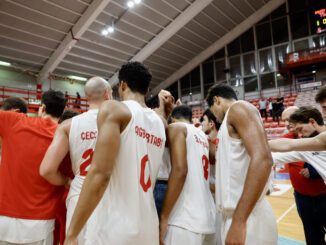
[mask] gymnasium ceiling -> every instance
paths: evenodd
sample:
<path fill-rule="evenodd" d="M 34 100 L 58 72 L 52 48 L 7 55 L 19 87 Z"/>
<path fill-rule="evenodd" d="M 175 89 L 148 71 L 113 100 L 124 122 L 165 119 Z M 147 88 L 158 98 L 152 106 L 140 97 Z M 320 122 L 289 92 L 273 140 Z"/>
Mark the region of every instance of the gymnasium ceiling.
<path fill-rule="evenodd" d="M 114 75 L 122 64 L 133 59 L 141 60 L 150 67 L 153 74 L 152 88 L 169 79 L 200 53 L 206 50 L 251 16 L 258 12 L 263 6 L 275 2 L 274 9 L 285 1 L 278 0 L 143 0 L 132 8 L 127 7 L 127 0 L 0 0 L 0 60 L 11 62 L 13 66 L 39 74 L 39 79 L 45 81 L 51 73 L 62 76 L 75 75 L 88 78 L 92 76 L 101 76 L 108 79 L 114 80 Z M 115 31 L 105 37 L 101 33 L 103 29 L 109 26 L 114 22 Z M 264 15 L 256 16 L 256 22 Z"/>

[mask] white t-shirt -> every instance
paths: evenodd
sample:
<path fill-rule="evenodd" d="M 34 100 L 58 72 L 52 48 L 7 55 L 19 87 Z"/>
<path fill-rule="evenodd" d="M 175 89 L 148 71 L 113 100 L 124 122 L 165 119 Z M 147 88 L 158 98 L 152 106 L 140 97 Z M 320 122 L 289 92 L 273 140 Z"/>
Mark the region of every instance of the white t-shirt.
<path fill-rule="evenodd" d="M 130 122 L 120 135 L 120 148 L 113 171 L 110 178 L 109 185 L 106 190 L 103 197 L 94 213 L 95 216 L 92 230 L 88 229 L 86 232 L 86 239 L 90 241 L 90 244 L 108 244 L 127 245 L 131 244 L 152 245 L 159 245 L 159 223 L 153 195 L 153 190 L 162 158 L 166 140 L 164 124 L 156 113 L 149 108 L 145 108 L 135 101 L 125 101 L 123 102 L 132 115 Z"/>
<path fill-rule="evenodd" d="M 211 234 L 216 232 L 216 211 L 214 201 L 210 189 L 209 176 L 210 178 L 209 159 L 209 146 L 207 136 L 199 129 L 190 124 L 184 123 L 187 128 L 186 146 L 187 148 L 187 162 L 188 170 L 186 179 L 181 193 L 171 213 L 168 221 L 169 225 L 177 226 L 188 230 L 192 232 L 203 234 Z"/>
<path fill-rule="evenodd" d="M 306 151 L 299 152 L 297 151 L 293 151 L 291 152 L 278 153 L 274 152 L 272 154 L 273 160 L 275 164 L 284 164 L 294 162 L 302 161 L 307 162 L 316 169 L 316 170 L 319 174 L 324 180 L 326 183 L 326 151 L 316 151 L 318 152 Z"/>
<path fill-rule="evenodd" d="M 54 220 L 38 220 L 20 219 L 4 216 L 0 216 L 0 242 L 3 241 L 11 243 L 16 243 L 20 244 L 31 243 L 43 240 L 45 240 L 48 236 L 54 229 Z"/>
<path fill-rule="evenodd" d="M 266 100 L 259 100 L 259 106 L 261 110 L 264 109 L 266 109 Z"/>

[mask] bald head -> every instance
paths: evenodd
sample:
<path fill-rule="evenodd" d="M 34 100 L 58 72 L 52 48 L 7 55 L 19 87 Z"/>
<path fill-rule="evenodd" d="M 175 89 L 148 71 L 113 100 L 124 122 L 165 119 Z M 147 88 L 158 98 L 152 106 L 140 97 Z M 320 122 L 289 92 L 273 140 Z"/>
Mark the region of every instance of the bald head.
<path fill-rule="evenodd" d="M 90 103 L 97 103 L 101 102 L 105 100 L 111 99 L 112 95 L 112 89 L 109 83 L 104 79 L 100 77 L 92 77 L 86 82 L 84 90 L 85 90 L 85 94 L 87 98 Z"/>
<path fill-rule="evenodd" d="M 298 109 L 300 109 L 296 106 L 291 106 L 287 108 L 282 112 L 282 114 L 281 119 L 285 121 L 285 125 L 288 130 L 291 131 L 293 130 L 293 126 L 292 128 L 289 122 L 289 119 L 292 114 Z"/>

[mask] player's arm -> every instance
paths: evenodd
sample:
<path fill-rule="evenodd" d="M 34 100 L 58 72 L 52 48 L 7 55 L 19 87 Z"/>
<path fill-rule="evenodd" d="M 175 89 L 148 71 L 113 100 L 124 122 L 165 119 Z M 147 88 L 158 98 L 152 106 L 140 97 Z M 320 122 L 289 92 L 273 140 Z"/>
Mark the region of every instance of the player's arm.
<path fill-rule="evenodd" d="M 40 175 L 53 185 L 66 185 L 69 181 L 69 177 L 65 176 L 59 171 L 59 167 L 65 157 L 69 151 L 69 133 L 71 122 L 71 120 L 67 120 L 58 126 L 56 131 L 52 142 L 48 148 L 46 153 L 43 159 L 39 169 Z"/>
<path fill-rule="evenodd" d="M 93 158 L 90 169 L 83 185 L 82 189 L 67 235 L 67 242 L 68 244 L 76 238 L 101 199 L 109 183 L 111 175 L 115 165 L 116 159 L 118 155 L 120 146 L 120 134 L 124 128 L 130 121 L 131 115 L 126 106 L 119 102 L 113 101 L 109 101 L 103 103 L 99 111 L 98 118 L 98 136 Z"/>
<path fill-rule="evenodd" d="M 312 138 L 296 139 L 278 139 L 269 141 L 269 144 L 271 151 L 276 152 L 300 151 L 321 151 L 326 150 L 326 132 L 324 132 Z"/>
<path fill-rule="evenodd" d="M 181 124 L 175 123 L 168 126 L 167 131 L 167 140 L 169 141 L 171 160 L 171 170 L 170 175 L 168 181 L 168 186 L 162 209 L 161 213 L 160 222 L 160 241 L 162 242 L 166 233 L 167 223 L 170 214 L 179 196 L 182 191 L 186 178 L 188 170 L 187 167 L 187 156 L 186 141 L 187 131 L 185 126 Z"/>
<path fill-rule="evenodd" d="M 243 103 L 238 103 L 230 108 L 228 119 L 228 124 L 232 126 L 240 137 L 250 157 L 250 162 L 242 194 L 240 198 L 234 213 L 232 223 L 226 239 L 226 244 L 245 244 L 246 224 L 247 220 L 262 192 L 269 178 L 272 165 L 272 159 L 268 144 L 267 139 L 258 111 L 253 106 Z"/>
<path fill-rule="evenodd" d="M 276 164 L 281 164 L 283 165 L 289 163 L 301 161 L 306 161 L 304 155 L 299 154 L 299 152 L 274 152 L 272 153 L 273 163 Z"/>

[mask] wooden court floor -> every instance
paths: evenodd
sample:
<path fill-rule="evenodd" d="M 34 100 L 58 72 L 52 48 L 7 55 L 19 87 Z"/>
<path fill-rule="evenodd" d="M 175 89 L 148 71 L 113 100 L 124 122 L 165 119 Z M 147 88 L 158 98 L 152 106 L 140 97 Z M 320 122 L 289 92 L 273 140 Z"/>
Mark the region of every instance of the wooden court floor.
<path fill-rule="evenodd" d="M 280 236 L 292 239 L 303 242 L 305 242 L 304 233 L 302 223 L 300 218 L 298 215 L 294 198 L 293 193 L 293 188 L 292 188 L 281 196 L 269 196 L 267 197 L 273 209 L 274 214 L 276 217 L 278 228 L 278 232 L 279 236 Z M 277 183 L 286 184 L 290 184 L 290 181 L 286 180 L 279 180 L 275 182 Z"/>

